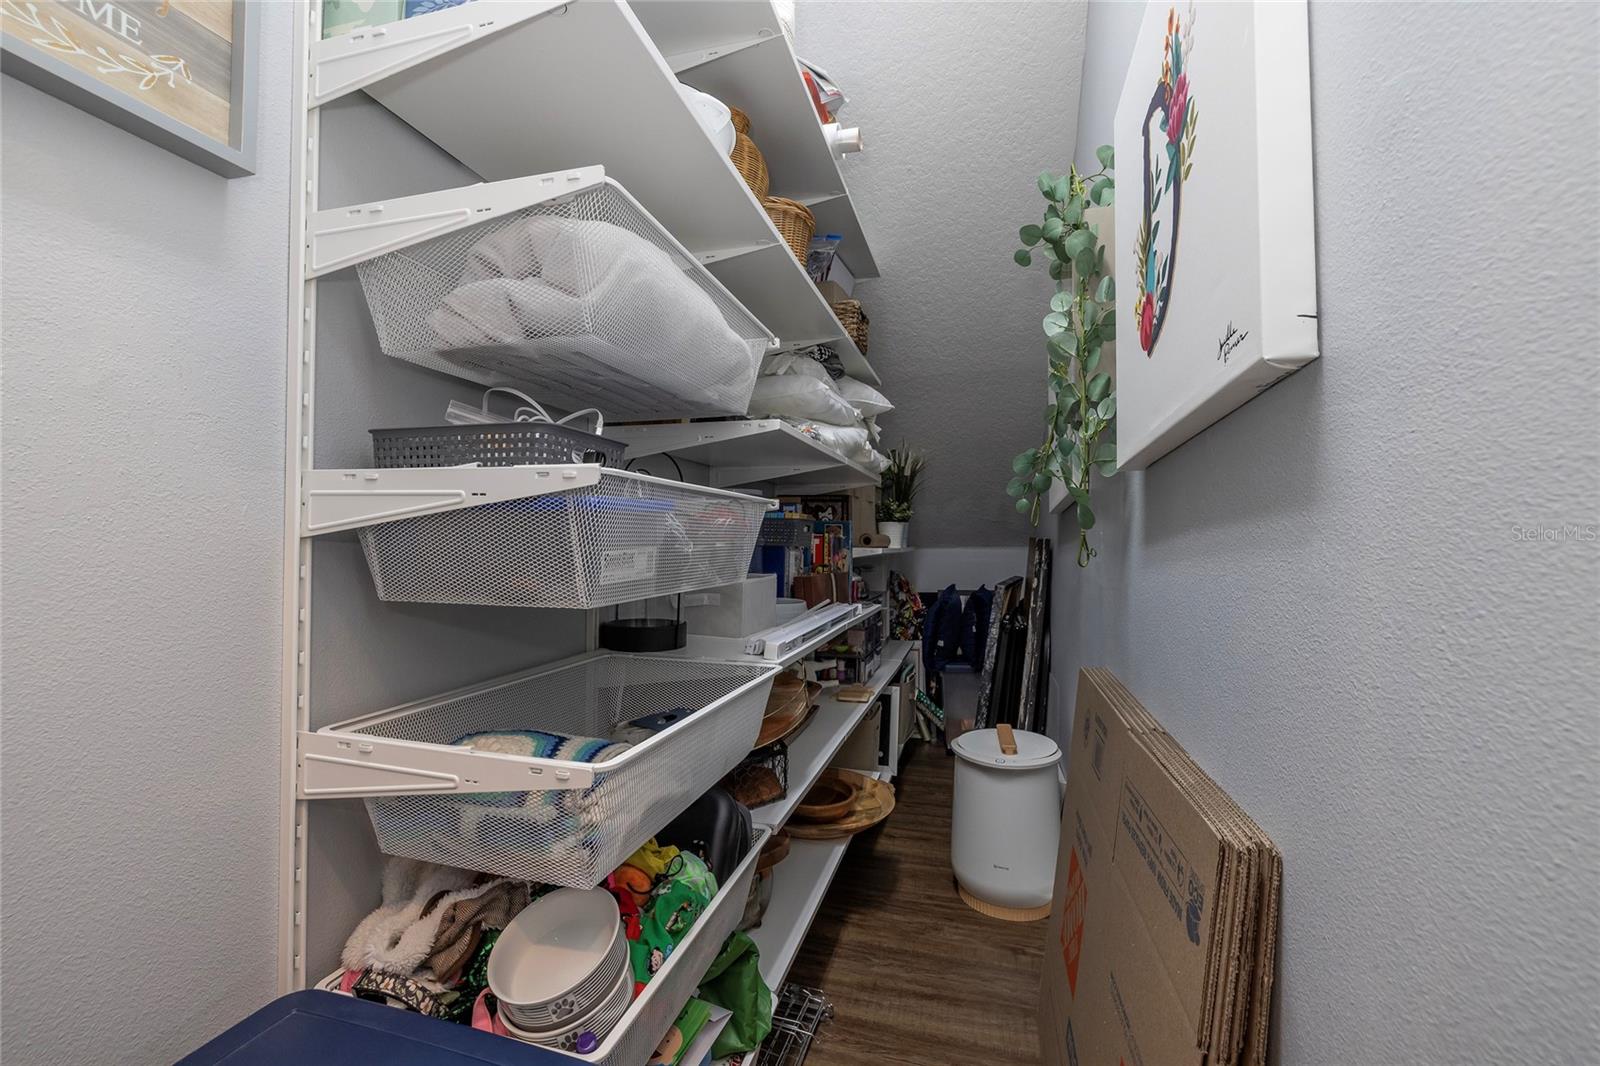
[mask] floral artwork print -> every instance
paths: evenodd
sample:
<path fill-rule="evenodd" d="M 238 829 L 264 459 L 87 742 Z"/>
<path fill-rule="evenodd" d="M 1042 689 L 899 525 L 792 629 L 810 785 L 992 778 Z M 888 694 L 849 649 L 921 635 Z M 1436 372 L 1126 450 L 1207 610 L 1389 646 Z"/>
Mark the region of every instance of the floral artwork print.
<path fill-rule="evenodd" d="M 1177 16 L 1175 7 L 1168 12 L 1161 73 L 1145 116 L 1143 131 L 1143 182 L 1142 221 L 1135 248 L 1138 287 L 1132 310 L 1141 348 L 1149 358 L 1161 333 L 1170 299 L 1174 273 L 1183 185 L 1190 175 L 1198 117 L 1197 105 L 1191 93 L 1189 63 L 1193 50 L 1194 9 L 1191 3 L 1186 20 Z M 1163 246 L 1163 221 L 1166 225 Z"/>

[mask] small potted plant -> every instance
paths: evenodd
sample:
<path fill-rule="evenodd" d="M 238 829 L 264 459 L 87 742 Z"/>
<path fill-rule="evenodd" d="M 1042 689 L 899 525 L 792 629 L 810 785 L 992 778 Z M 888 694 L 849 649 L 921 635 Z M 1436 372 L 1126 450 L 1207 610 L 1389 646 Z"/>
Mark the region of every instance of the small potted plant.
<path fill-rule="evenodd" d="M 888 548 L 905 548 L 908 544 L 908 524 L 913 514 L 913 503 L 919 488 L 919 479 L 926 465 L 925 458 L 911 451 L 902 443 L 901 447 L 888 451 L 889 465 L 882 476 L 880 501 L 877 507 L 877 521 L 879 530 L 888 540 Z"/>

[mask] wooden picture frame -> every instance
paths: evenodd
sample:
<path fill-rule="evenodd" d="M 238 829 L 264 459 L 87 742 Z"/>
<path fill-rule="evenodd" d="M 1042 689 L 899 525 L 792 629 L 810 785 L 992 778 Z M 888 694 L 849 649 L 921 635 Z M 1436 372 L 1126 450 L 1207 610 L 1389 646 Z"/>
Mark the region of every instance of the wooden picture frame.
<path fill-rule="evenodd" d="M 257 41 L 257 10 L 245 0 L 0 0 L 0 70 L 229 179 L 254 174 Z"/>

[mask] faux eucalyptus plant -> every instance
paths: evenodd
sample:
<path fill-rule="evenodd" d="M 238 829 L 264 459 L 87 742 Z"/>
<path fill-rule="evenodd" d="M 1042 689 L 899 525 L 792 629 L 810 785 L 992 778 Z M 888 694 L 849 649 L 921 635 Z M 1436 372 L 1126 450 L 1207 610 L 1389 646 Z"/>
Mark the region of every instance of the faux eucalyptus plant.
<path fill-rule="evenodd" d="M 1035 249 L 1047 260 L 1049 273 L 1057 286 L 1042 324 L 1047 340 L 1051 402 L 1046 409 L 1043 442 L 1015 456 L 1007 494 L 1016 498 L 1016 508 L 1037 525 L 1042 501 L 1053 480 L 1059 477 L 1076 506 L 1080 535 L 1077 560 L 1082 567 L 1096 554 L 1087 537 L 1096 520 L 1090 505 L 1091 472 L 1110 477 L 1116 470 L 1115 431 L 1116 400 L 1111 375 L 1100 368 L 1102 345 L 1115 337 L 1114 278 L 1105 272 L 1105 251 L 1097 229 L 1085 220 L 1085 210 L 1094 205 L 1110 205 L 1114 200 L 1113 147 L 1104 144 L 1095 153 L 1101 169 L 1085 176 L 1073 166 L 1067 176 L 1040 175 L 1037 186 L 1047 202 L 1042 223 L 1021 226 L 1020 239 L 1025 246 L 1013 254 L 1018 265 L 1031 266 Z"/>

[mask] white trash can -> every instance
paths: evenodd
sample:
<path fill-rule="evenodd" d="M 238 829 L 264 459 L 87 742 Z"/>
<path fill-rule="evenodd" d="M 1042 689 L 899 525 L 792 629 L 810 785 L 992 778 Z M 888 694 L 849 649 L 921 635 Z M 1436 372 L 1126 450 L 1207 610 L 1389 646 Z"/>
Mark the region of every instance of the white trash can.
<path fill-rule="evenodd" d="M 951 747 L 958 760 L 955 774 L 951 856 L 962 899 L 984 914 L 1019 921 L 1033 921 L 1047 916 L 1051 902 L 1060 824 L 1060 804 L 1057 768 L 1061 755 L 1058 745 L 1043 734 L 1015 731 L 1005 724 L 996 729 L 974 730 L 961 735 Z"/>

